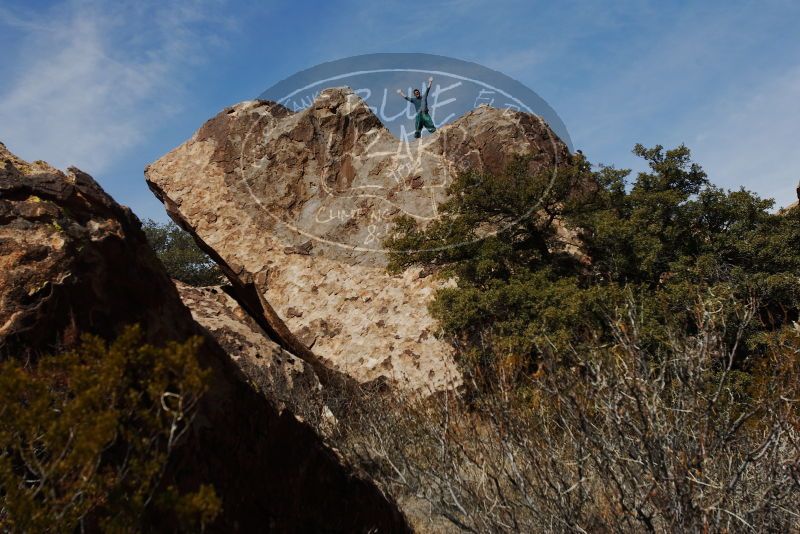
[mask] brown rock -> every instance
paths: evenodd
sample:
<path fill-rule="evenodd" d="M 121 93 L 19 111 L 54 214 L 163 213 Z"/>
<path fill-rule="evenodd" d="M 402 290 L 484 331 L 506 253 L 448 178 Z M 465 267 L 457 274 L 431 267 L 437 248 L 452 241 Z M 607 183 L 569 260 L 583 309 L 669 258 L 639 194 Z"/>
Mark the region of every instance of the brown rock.
<path fill-rule="evenodd" d="M 283 252 L 286 254 L 291 254 L 310 255 L 313 245 L 312 241 L 308 241 L 300 245 L 285 247 Z"/>
<path fill-rule="evenodd" d="M 303 326 L 296 334 L 298 338 L 304 345 L 310 349 L 312 349 L 318 337 L 316 333 L 308 326 Z"/>
<path fill-rule="evenodd" d="M 189 489 L 200 483 L 212 483 L 223 501 L 223 513 L 210 530 L 221 532 L 274 530 L 281 531 L 401 532 L 409 529 L 394 503 L 383 495 L 372 482 L 345 466 L 335 452 L 324 445 L 310 427 L 296 420 L 288 411 L 281 412 L 246 383 L 240 371 L 214 339 L 195 322 L 163 268 L 147 244 L 138 220 L 128 209 L 117 204 L 86 174 L 72 168 L 65 174 L 40 163 L 29 164 L 13 156 L 0 143 L 0 353 L 5 357 L 36 357 L 75 343 L 78 333 L 89 332 L 112 340 L 127 324 L 140 323 L 148 341 L 158 344 L 199 334 L 207 339 L 197 357 L 211 372 L 210 389 L 200 402 L 193 428 L 172 454 L 165 481 Z"/>
<path fill-rule="evenodd" d="M 796 193 L 798 200 L 798 201 L 793 203 L 789 205 L 786 209 L 795 209 L 799 207 L 800 205 L 800 182 L 798 182 L 798 185 L 796 189 Z"/>
<path fill-rule="evenodd" d="M 245 374 L 252 385 L 266 397 L 274 402 L 281 408 L 288 408 L 296 415 L 300 415 L 306 420 L 312 419 L 315 423 L 320 421 L 329 410 L 324 404 L 321 383 L 310 365 L 287 351 L 268 338 L 258 325 L 221 286 L 207 287 L 194 287 L 175 281 L 181 299 L 191 312 L 193 318 L 210 333 L 225 352 Z"/>

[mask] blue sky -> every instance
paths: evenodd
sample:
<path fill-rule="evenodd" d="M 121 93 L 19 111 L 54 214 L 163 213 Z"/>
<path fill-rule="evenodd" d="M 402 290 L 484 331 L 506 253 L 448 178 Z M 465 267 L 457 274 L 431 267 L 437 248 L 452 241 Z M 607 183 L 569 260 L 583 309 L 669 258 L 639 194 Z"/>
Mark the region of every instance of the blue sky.
<path fill-rule="evenodd" d="M 541 95 L 564 119 L 574 144 L 594 162 L 639 169 L 643 168 L 630 151 L 635 143 L 689 146 L 714 183 L 730 188 L 744 186 L 783 205 L 793 202 L 800 171 L 800 1 L 615 2 L 611 5 L 590 0 L 554 1 L 455 0 L 432 2 L 357 1 L 315 2 L 291 1 L 248 2 L 215 0 L 139 1 L 68 0 L 59 2 L 0 0 L 0 140 L 24 159 L 45 159 L 60 168 L 74 164 L 94 176 L 117 200 L 132 207 L 139 216 L 165 220 L 163 209 L 143 184 L 143 167 L 186 139 L 206 120 L 230 104 L 252 98 L 296 71 L 346 56 L 377 52 L 429 52 L 480 63 L 515 78 Z"/>

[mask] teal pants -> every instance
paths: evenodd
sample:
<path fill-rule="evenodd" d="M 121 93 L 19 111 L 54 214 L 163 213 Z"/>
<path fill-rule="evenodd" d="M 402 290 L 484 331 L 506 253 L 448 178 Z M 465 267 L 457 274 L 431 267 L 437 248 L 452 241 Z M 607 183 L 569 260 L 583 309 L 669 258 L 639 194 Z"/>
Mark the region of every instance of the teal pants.
<path fill-rule="evenodd" d="M 436 128 L 435 127 L 433 121 L 428 113 L 424 112 L 420 112 L 416 114 L 415 123 L 415 137 L 420 139 L 423 126 L 431 133 L 435 132 Z"/>

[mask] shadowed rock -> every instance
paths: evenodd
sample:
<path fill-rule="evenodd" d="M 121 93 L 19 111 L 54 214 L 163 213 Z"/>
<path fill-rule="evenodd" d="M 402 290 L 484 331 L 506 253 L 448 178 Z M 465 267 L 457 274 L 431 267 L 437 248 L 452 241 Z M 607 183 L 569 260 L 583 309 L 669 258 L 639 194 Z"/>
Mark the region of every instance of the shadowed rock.
<path fill-rule="evenodd" d="M 312 367 L 271 340 L 258 325 L 227 292 L 228 288 L 220 286 L 204 287 L 195 287 L 174 281 L 183 302 L 190 310 L 193 318 L 210 333 L 225 352 L 240 368 L 254 387 L 281 408 L 288 408 L 297 416 L 309 419 L 320 429 L 335 424 L 335 418 L 324 402 L 322 385 Z"/>
<path fill-rule="evenodd" d="M 29 164 L 12 155 L 0 143 L 0 348 L 3 358 L 35 358 L 75 344 L 80 333 L 89 332 L 111 340 L 127 325 L 139 322 L 148 341 L 156 344 L 200 334 L 206 337 L 197 359 L 211 372 L 209 392 L 201 400 L 194 423 L 170 458 L 165 481 L 190 490 L 202 483 L 212 483 L 223 502 L 223 514 L 212 527 L 213 531 L 348 532 L 407 532 L 406 521 L 393 502 L 382 494 L 372 482 L 346 466 L 335 452 L 324 445 L 310 427 L 296 420 L 289 411 L 280 411 L 246 383 L 244 376 L 215 340 L 194 321 L 164 269 L 148 246 L 138 220 L 128 209 L 115 203 L 87 174 L 72 168 L 65 174 L 42 163 Z"/>

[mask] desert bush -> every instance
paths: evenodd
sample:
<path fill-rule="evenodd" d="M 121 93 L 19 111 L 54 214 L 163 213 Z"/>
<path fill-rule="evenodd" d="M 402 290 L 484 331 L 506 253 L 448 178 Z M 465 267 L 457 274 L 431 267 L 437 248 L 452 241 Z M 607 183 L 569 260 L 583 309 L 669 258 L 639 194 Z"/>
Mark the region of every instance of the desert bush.
<path fill-rule="evenodd" d="M 456 284 L 439 290 L 430 306 L 444 337 L 454 344 L 462 368 L 481 387 L 492 387 L 502 376 L 523 378 L 559 358 L 567 366 L 574 349 L 587 354 L 597 345 L 614 341 L 608 315 L 634 295 L 643 311 L 638 340 L 653 352 L 670 343 L 673 331 L 692 333 L 699 328 L 690 310 L 697 293 L 708 291 L 758 303 L 758 309 L 737 347 L 737 364 L 762 351 L 764 335 L 799 319 L 800 293 L 800 209 L 780 214 L 770 213 L 773 203 L 745 190 L 725 191 L 711 185 L 701 167 L 692 161 L 686 146 L 670 150 L 637 146 L 634 150 L 650 167 L 629 183 L 630 171 L 604 167 L 594 170 L 582 156 L 554 173 L 529 174 L 528 158 L 515 159 L 502 174 L 488 175 L 472 171 L 461 174 L 449 188 L 450 198 L 440 208 L 441 218 L 423 228 L 410 218 L 397 219 L 396 233 L 384 243 L 391 250 L 389 270 L 398 271 L 413 265 L 436 270 L 439 276 L 453 279 Z"/>
<path fill-rule="evenodd" d="M 39 357 L 35 362 L 10 360 L 0 363 L 0 530 L 7 532 L 68 532 L 87 529 L 120 532 L 141 531 L 147 512 L 163 506 L 187 529 L 198 530 L 215 517 L 221 505 L 212 487 L 203 486 L 195 493 L 182 493 L 161 483 L 168 458 L 192 422 L 198 400 L 206 390 L 207 372 L 201 369 L 195 355 L 201 338 L 192 338 L 183 343 L 171 342 L 160 348 L 143 343 L 139 327 L 127 328 L 111 345 L 96 337 L 86 335 L 77 349 L 57 355 Z"/>
<path fill-rule="evenodd" d="M 409 218 L 397 219 L 396 233 L 384 242 L 390 250 L 390 272 L 419 265 L 455 282 L 438 291 L 429 308 L 441 328 L 437 334 L 451 342 L 466 380 L 465 391 L 415 400 L 399 399 L 390 411 L 383 399 L 345 423 L 344 449 L 374 473 L 393 494 L 429 502 L 430 515 L 445 517 L 458 530 L 477 532 L 560 531 L 598 532 L 789 531 L 800 530 L 800 330 L 797 325 L 800 293 L 800 209 L 771 214 L 772 203 L 744 190 L 727 191 L 714 187 L 683 145 L 673 150 L 637 145 L 633 151 L 650 165 L 629 184 L 630 171 L 601 167 L 595 171 L 581 155 L 556 174 L 529 174 L 528 158 L 517 158 L 498 176 L 466 171 L 453 182 L 439 219 L 422 227 Z"/>
<path fill-rule="evenodd" d="M 499 383 L 469 403 L 451 391 L 426 398 L 366 399 L 350 419 L 340 421 L 338 446 L 358 462 L 402 502 L 421 499 L 428 507 L 414 507 L 412 518 L 425 530 L 432 518 L 445 517 L 456 530 L 472 532 L 788 532 L 800 529 L 800 327 L 784 328 L 766 338 L 755 376 L 736 370 L 737 343 L 741 343 L 760 305 L 708 293 L 688 310 L 697 323 L 696 333 L 669 330 L 666 341 L 653 350 L 641 340 L 642 308 L 633 300 L 621 306 L 609 321 L 611 341 L 587 351 L 572 351 L 569 366 L 555 365 L 511 385 Z"/>

